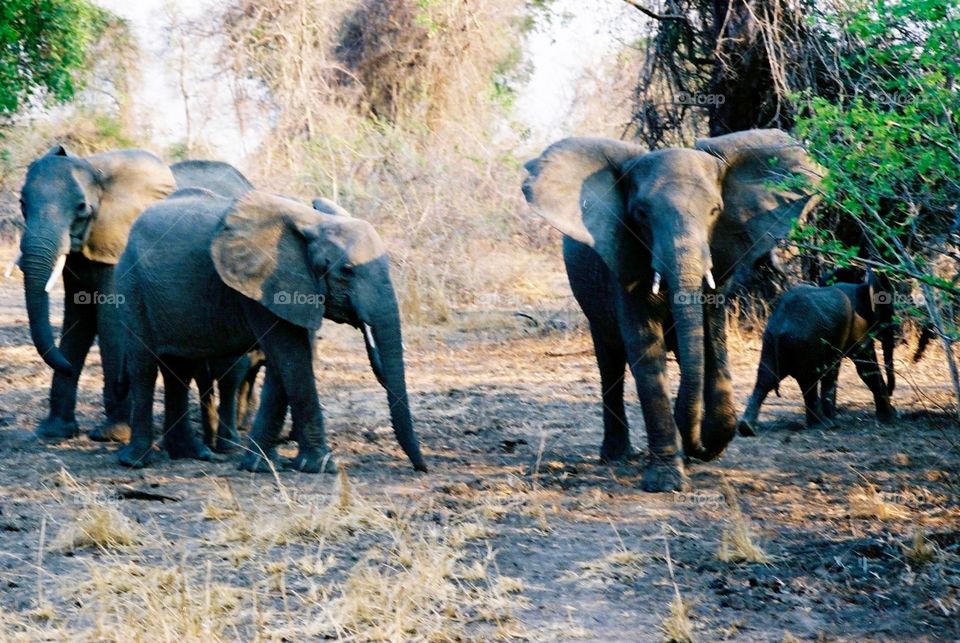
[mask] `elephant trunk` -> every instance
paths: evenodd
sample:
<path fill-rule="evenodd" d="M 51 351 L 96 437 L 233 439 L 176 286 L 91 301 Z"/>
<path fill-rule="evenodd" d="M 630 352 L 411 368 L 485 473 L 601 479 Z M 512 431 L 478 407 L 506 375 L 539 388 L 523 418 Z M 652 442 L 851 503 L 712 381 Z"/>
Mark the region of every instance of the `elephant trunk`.
<path fill-rule="evenodd" d="M 23 273 L 25 297 L 32 340 L 38 352 L 47 364 L 57 371 L 68 375 L 72 373 L 72 366 L 55 344 L 49 318 L 49 296 L 45 286 L 51 277 L 60 249 L 59 240 L 28 234 L 22 238 L 20 266 Z"/>
<path fill-rule="evenodd" d="M 427 467 L 423 458 L 413 426 L 406 387 L 402 337 L 399 312 L 395 299 L 391 294 L 389 301 L 382 303 L 377 314 L 373 316 L 368 328 L 363 328 L 371 365 L 381 384 L 386 389 L 392 424 L 397 441 L 412 463 L 416 471 L 427 472 Z"/>
<path fill-rule="evenodd" d="M 705 272 L 703 263 L 696 256 L 701 252 L 699 248 L 693 250 L 677 250 L 677 257 L 684 257 L 683 261 L 674 261 L 669 281 L 672 299 L 671 308 L 673 316 L 677 341 L 677 354 L 681 375 L 674 413 L 676 424 L 682 440 L 684 454 L 689 457 L 706 458 L 705 450 L 702 444 L 700 432 L 704 384 L 704 319 L 702 297 L 702 284 Z"/>

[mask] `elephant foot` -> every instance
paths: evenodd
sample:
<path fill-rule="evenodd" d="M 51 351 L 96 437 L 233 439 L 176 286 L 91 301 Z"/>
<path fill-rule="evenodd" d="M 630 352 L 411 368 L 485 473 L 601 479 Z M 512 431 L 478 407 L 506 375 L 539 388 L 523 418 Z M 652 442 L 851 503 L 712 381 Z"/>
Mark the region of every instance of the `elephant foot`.
<path fill-rule="evenodd" d="M 164 439 L 164 448 L 171 460 L 184 459 L 192 459 L 204 461 L 214 461 L 213 452 L 196 437 L 190 437 L 184 440 L 176 440 Z"/>
<path fill-rule="evenodd" d="M 301 447 L 297 455 L 285 463 L 285 468 L 291 469 L 307 473 L 337 473 L 337 466 L 330 451 L 326 449 L 321 450 L 312 448 L 308 449 Z"/>
<path fill-rule="evenodd" d="M 689 482 L 685 473 L 682 460 L 678 457 L 661 458 L 656 456 L 649 456 L 642 482 L 643 491 L 655 493 L 689 490 Z"/>
<path fill-rule="evenodd" d="M 744 437 L 754 437 L 758 435 L 758 425 L 754 422 L 747 421 L 746 419 L 741 419 L 737 425 L 737 430 L 740 435 Z"/>
<path fill-rule="evenodd" d="M 877 417 L 879 422 L 886 424 L 892 423 L 897 420 L 898 414 L 894 407 L 888 406 L 877 413 Z"/>
<path fill-rule="evenodd" d="M 78 436 L 80 432 L 79 426 L 75 420 L 67 420 L 57 417 L 49 416 L 41 422 L 35 431 L 36 437 L 43 440 L 60 440 L 73 438 Z"/>
<path fill-rule="evenodd" d="M 154 456 L 154 450 L 152 442 L 133 439 L 130 443 L 123 447 L 117 452 L 118 456 L 118 460 L 121 465 L 132 468 L 142 468 L 152 463 Z"/>
<path fill-rule="evenodd" d="M 89 439 L 98 442 L 115 442 L 124 443 L 129 442 L 131 435 L 131 427 L 125 422 L 114 422 L 102 425 L 92 430 L 87 434 Z"/>
<path fill-rule="evenodd" d="M 219 434 L 215 442 L 211 447 L 215 453 L 222 454 L 228 454 L 237 451 L 241 445 L 241 441 L 239 435 L 221 437 Z"/>
<path fill-rule="evenodd" d="M 821 418 L 820 420 L 812 422 L 808 421 L 805 428 L 812 430 L 830 430 L 836 428 L 836 423 L 833 419 L 827 418 Z"/>
<path fill-rule="evenodd" d="M 276 447 L 263 450 L 255 443 L 251 441 L 248 446 L 238 466 L 239 470 L 264 473 L 270 473 L 276 470 L 275 463 L 277 459 Z"/>
<path fill-rule="evenodd" d="M 638 454 L 631 446 L 629 442 L 612 446 L 605 443 L 601 446 L 600 455 L 600 464 L 610 464 L 626 462 L 635 458 Z"/>

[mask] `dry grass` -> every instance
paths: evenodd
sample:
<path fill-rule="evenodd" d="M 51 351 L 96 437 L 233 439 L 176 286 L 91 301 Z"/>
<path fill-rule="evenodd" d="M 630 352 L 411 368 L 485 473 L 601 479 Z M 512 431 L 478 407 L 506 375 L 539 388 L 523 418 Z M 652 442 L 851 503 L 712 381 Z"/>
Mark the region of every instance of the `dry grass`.
<path fill-rule="evenodd" d="M 693 627 L 689 617 L 691 606 L 677 594 L 671 599 L 669 615 L 662 622 L 660 626 L 665 641 L 680 643 L 692 643 L 693 639 Z"/>
<path fill-rule="evenodd" d="M 744 515 L 739 505 L 737 495 L 733 487 L 728 484 L 724 484 L 722 489 L 727 504 L 730 510 L 730 516 L 727 523 L 722 530 L 718 556 L 721 561 L 730 562 L 767 563 L 771 561 L 770 557 L 757 542 L 752 525 L 748 517 Z"/>
<path fill-rule="evenodd" d="M 87 547 L 106 549 L 133 546 L 141 543 L 144 538 L 144 531 L 120 511 L 116 504 L 78 481 L 66 469 L 61 469 L 58 476 L 63 487 L 70 496 L 70 501 L 79 506 L 70 523 L 61 528 L 52 542 L 52 548 L 64 551 L 71 551 Z"/>
<path fill-rule="evenodd" d="M 599 559 L 578 564 L 579 572 L 571 572 L 567 575 L 567 579 L 575 579 L 591 581 L 633 583 L 646 576 L 646 565 L 649 561 L 649 555 L 626 549 L 622 549 Z"/>
<path fill-rule="evenodd" d="M 919 526 L 914 533 L 910 545 L 902 545 L 904 553 L 909 560 L 918 565 L 922 565 L 936 561 L 940 555 L 939 548 L 932 542 L 927 539 L 923 529 Z"/>
<path fill-rule="evenodd" d="M 875 486 L 867 483 L 861 485 L 857 485 L 852 488 L 848 496 L 851 518 L 874 519 L 884 521 L 901 520 L 909 518 L 909 513 L 905 508 L 894 502 L 887 500 L 882 493 L 877 490 Z"/>

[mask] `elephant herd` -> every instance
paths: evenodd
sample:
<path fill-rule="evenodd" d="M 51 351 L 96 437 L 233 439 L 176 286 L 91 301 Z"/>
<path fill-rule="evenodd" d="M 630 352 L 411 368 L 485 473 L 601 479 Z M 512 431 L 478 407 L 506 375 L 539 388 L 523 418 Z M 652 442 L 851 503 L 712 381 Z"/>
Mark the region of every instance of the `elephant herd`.
<path fill-rule="evenodd" d="M 53 372 L 48 414 L 35 431 L 40 438 L 67 439 L 79 434 L 75 413 L 79 375 L 91 344 L 98 339 L 103 367 L 105 423 L 89 432 L 92 439 L 125 442 L 118 452 L 120 464 L 139 468 L 154 455 L 153 402 L 157 374 L 163 377 L 165 395 L 162 446 L 171 458 L 205 459 L 240 446 L 238 424 L 249 424 L 257 369 L 266 370 L 259 402 L 239 463 L 242 470 L 263 471 L 274 467 L 288 408 L 299 452 L 284 466 L 313 473 L 334 469 L 313 374 L 313 339 L 324 318 L 361 330 L 371 368 L 385 390 L 395 437 L 417 471 L 428 470 L 414 430 L 407 391 L 400 317 L 385 244 L 372 226 L 323 198 L 311 205 L 258 190 L 230 164 L 189 160 L 169 167 L 149 152 L 130 149 L 81 158 L 58 146 L 31 164 L 20 197 L 25 224 L 20 257 L 32 343 Z M 809 424 L 828 421 L 833 415 L 839 357 L 850 356 L 875 396 L 879 418 L 891 419 L 892 361 L 884 385 L 873 350 L 875 315 L 873 283 L 798 288 L 785 295 L 768 323 L 756 386 L 744 417 L 738 421 L 728 365 L 723 294 L 725 286 L 764 256 L 819 199 L 816 188 L 824 173 L 797 142 L 781 130 L 754 130 L 700 140 L 694 147 L 648 152 L 628 142 L 573 137 L 559 141 L 527 164 L 523 192 L 533 211 L 563 233 L 563 255 L 572 291 L 588 319 L 604 393 L 602 461 L 621 461 L 632 454 L 623 396 L 625 367 L 634 375 L 649 442 L 642 486 L 647 491 L 674 491 L 685 487 L 684 457 L 710 461 L 720 455 L 737 432 L 752 435 L 763 399 L 786 376 L 796 377 L 803 390 Z M 64 321 L 58 346 L 49 319 L 49 292 L 62 271 L 65 294 Z M 201 392 L 203 437 L 189 423 L 189 384 L 195 379 Z M 679 391 L 671 406 L 666 371 L 667 351 L 674 352 L 680 367 Z M 219 409 L 212 408 L 214 382 L 219 394 Z"/>

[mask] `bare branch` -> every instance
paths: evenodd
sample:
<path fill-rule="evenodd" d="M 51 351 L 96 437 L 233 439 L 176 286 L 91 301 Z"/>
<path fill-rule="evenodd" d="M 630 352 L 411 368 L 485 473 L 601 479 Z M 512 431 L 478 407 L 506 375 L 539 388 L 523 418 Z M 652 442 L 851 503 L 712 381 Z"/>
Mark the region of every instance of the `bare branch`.
<path fill-rule="evenodd" d="M 686 16 L 669 14 L 659 14 L 637 2 L 637 0 L 622 0 L 627 4 L 637 9 L 649 17 L 659 21 L 672 20 L 683 21 L 687 21 Z"/>

